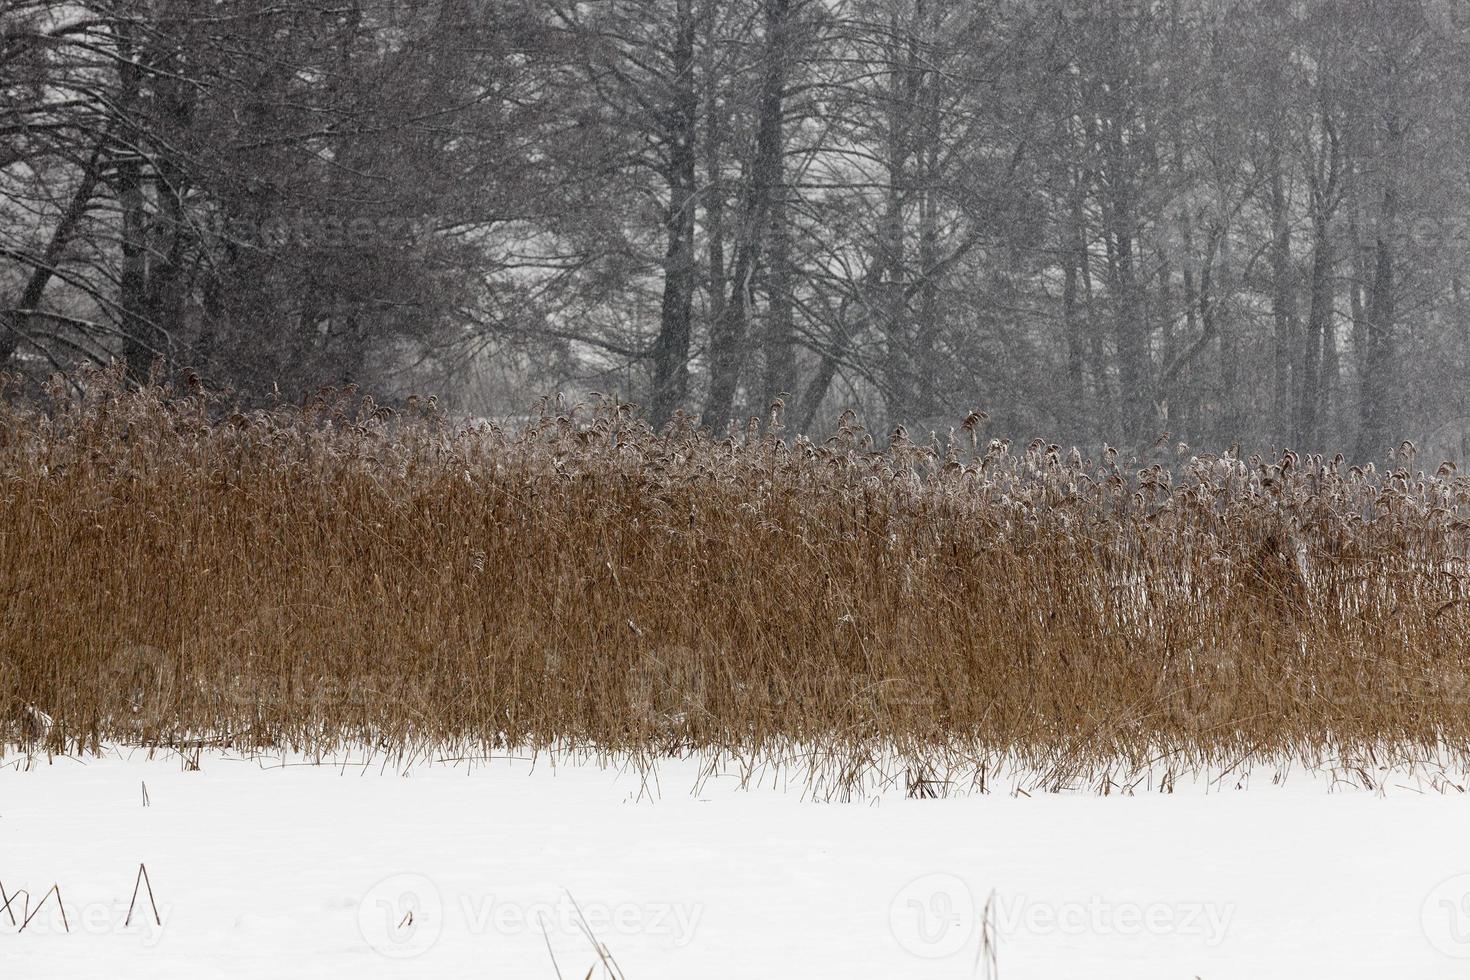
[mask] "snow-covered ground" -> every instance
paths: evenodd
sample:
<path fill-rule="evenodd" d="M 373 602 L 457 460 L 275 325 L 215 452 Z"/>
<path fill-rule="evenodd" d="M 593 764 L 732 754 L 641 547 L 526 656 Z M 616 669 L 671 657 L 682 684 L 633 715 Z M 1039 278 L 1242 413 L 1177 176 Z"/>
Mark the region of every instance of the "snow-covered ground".
<path fill-rule="evenodd" d="M 192 772 L 178 758 L 133 754 L 0 767 L 0 883 L 32 906 L 55 883 L 65 904 L 68 934 L 51 898 L 23 932 L 0 911 L 0 963 L 7 978 L 556 978 L 582 978 L 597 960 L 583 926 L 595 933 L 630 980 L 709 977 L 960 978 L 986 975 L 980 957 L 982 908 L 990 898 L 995 960 L 1004 978 L 1463 977 L 1470 969 L 1470 798 L 1406 776 L 1370 791 L 1300 772 L 1281 785 L 1259 776 L 1246 791 L 1207 782 L 1180 783 L 1173 794 L 986 796 L 920 801 L 889 793 L 858 803 L 815 803 L 795 788 L 736 789 L 719 779 L 699 783 L 694 763 L 670 763 L 659 770 L 657 799 L 636 773 L 520 761 L 393 768 L 322 766 L 205 754 Z M 142 888 L 127 927 L 123 923 L 141 863 L 146 865 L 163 924 L 155 925 Z"/>

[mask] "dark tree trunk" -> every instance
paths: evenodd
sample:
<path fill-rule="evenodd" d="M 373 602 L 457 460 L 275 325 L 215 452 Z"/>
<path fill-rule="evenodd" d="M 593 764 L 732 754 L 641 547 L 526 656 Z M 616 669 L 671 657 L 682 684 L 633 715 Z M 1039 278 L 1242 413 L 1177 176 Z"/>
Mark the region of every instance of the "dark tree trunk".
<path fill-rule="evenodd" d="M 1335 348 L 1333 333 L 1335 294 L 1334 280 L 1336 257 L 1330 232 L 1330 223 L 1339 204 L 1339 188 L 1341 176 L 1341 154 L 1337 132 L 1324 104 L 1320 113 L 1325 142 L 1324 151 L 1312 165 L 1308 181 L 1312 228 L 1312 259 L 1309 310 L 1298 373 L 1295 441 L 1302 450 L 1311 451 L 1320 446 L 1329 378 L 1323 377 L 1327 362 Z"/>
<path fill-rule="evenodd" d="M 101 176 L 101 154 L 108 139 L 105 135 L 83 169 L 78 185 L 39 259 L 32 269 L 12 309 L 0 318 L 0 370 L 4 369 L 16 352 L 19 340 L 25 336 L 65 250 L 89 210 Z"/>
<path fill-rule="evenodd" d="M 1126 230 L 1128 219 L 1122 217 L 1119 230 L 1115 234 L 1117 308 L 1115 327 L 1118 360 L 1123 438 L 1130 444 L 1140 444 L 1151 438 L 1152 404 L 1151 356 L 1148 347 L 1148 328 L 1135 268 L 1135 245 L 1133 235 Z"/>
<path fill-rule="evenodd" d="M 1332 245 L 1328 232 L 1326 216 L 1318 215 L 1313 220 L 1313 259 L 1311 275 L 1311 303 L 1301 353 L 1301 364 L 1297 386 L 1298 403 L 1296 413 L 1297 424 L 1294 442 L 1305 452 L 1316 448 L 1320 435 L 1319 411 L 1321 402 L 1323 350 L 1332 322 L 1334 295 L 1332 278 L 1334 261 Z"/>
<path fill-rule="evenodd" d="M 703 151 L 705 166 L 704 217 L 707 260 L 707 289 L 711 321 L 717 321 L 722 316 L 726 300 L 727 280 L 725 240 L 726 189 L 724 180 L 725 110 L 720 106 L 717 65 L 707 66 L 704 92 L 705 132 Z M 709 23 L 707 44 L 713 53 L 716 45 L 714 20 L 720 0 L 706 0 Z"/>
<path fill-rule="evenodd" d="M 914 138 L 916 167 L 920 182 L 918 197 L 919 215 L 918 264 L 922 278 L 919 284 L 914 357 L 914 408 L 917 419 L 934 417 L 941 412 L 939 384 L 941 371 L 939 290 L 941 258 L 939 254 L 941 129 L 943 122 L 940 99 L 943 74 L 937 71 L 925 71 L 917 85 L 922 112 Z M 940 26 L 937 21 L 931 26 L 931 34 L 938 37 Z"/>
<path fill-rule="evenodd" d="M 789 189 L 786 184 L 784 158 L 786 140 L 784 123 L 786 72 L 783 66 L 773 89 L 769 89 L 763 109 L 772 113 L 769 137 L 775 151 L 771 166 L 771 185 L 767 193 L 767 230 L 769 245 L 765 276 L 768 301 L 764 343 L 764 402 L 768 405 L 781 396 L 789 397 L 796 387 L 795 336 L 792 269 Z M 779 32 L 781 36 L 775 38 L 771 57 L 780 57 L 784 63 L 790 53 L 788 10 L 774 10 L 767 4 L 768 31 Z"/>
<path fill-rule="evenodd" d="M 146 380 L 153 362 L 159 354 L 159 347 L 150 315 L 147 291 L 147 215 L 140 161 L 134 157 L 127 157 L 117 165 L 117 194 L 122 213 L 121 255 L 122 259 L 118 304 L 120 312 L 124 359 L 129 377 L 138 382 Z"/>
<path fill-rule="evenodd" d="M 710 343 L 710 388 L 703 416 L 704 423 L 716 429 L 730 419 L 746 353 L 748 317 L 753 280 L 761 262 L 763 240 L 771 196 L 779 180 L 784 149 L 782 124 L 786 81 L 786 44 L 789 24 L 790 0 L 764 0 L 765 44 L 766 55 L 760 93 L 755 154 L 746 176 L 741 219 L 741 240 L 730 279 L 730 297 L 720 317 L 713 325 Z"/>
<path fill-rule="evenodd" d="M 784 181 L 780 181 L 772 196 L 769 225 L 770 243 L 766 280 L 768 304 L 765 345 L 765 373 L 764 382 L 765 402 L 770 403 L 778 397 L 789 396 L 796 386 L 795 331 L 791 268 L 791 243 Z"/>
<path fill-rule="evenodd" d="M 1388 162 L 1384 177 L 1379 218 L 1372 255 L 1373 266 L 1364 326 L 1365 355 L 1360 366 L 1361 377 L 1360 423 L 1357 456 L 1364 461 L 1378 457 L 1399 437 L 1397 407 L 1401 397 L 1398 384 L 1398 357 L 1395 319 L 1397 306 L 1394 243 L 1398 228 L 1400 203 L 1396 182 L 1402 153 L 1403 127 L 1399 119 L 1391 112 L 1387 121 L 1384 154 Z"/>
<path fill-rule="evenodd" d="M 1063 247 L 1064 276 L 1063 289 L 1063 320 L 1066 339 L 1066 389 L 1072 404 L 1072 421 L 1080 442 L 1090 442 L 1091 436 L 1085 392 L 1084 371 L 1083 330 L 1080 320 L 1078 305 L 1078 273 L 1076 256 L 1073 250 Z"/>
<path fill-rule="evenodd" d="M 696 128 L 698 100 L 693 81 L 695 34 L 692 0 L 677 0 L 677 19 L 672 71 L 677 85 L 664 136 L 668 153 L 667 173 L 668 201 L 664 217 L 666 241 L 663 292 L 659 332 L 653 348 L 654 374 L 651 414 L 654 424 L 661 427 L 686 400 L 692 323 L 692 304 L 698 277 L 694 241 L 696 193 Z"/>
<path fill-rule="evenodd" d="M 1293 353 L 1296 348 L 1297 318 L 1295 274 L 1291 258 L 1291 239 L 1286 191 L 1279 156 L 1273 152 L 1271 163 L 1270 201 L 1272 228 L 1270 255 L 1273 288 L 1272 297 L 1273 342 L 1272 401 L 1272 438 L 1284 444 L 1296 430 L 1293 421 L 1295 379 L 1292 371 Z"/>

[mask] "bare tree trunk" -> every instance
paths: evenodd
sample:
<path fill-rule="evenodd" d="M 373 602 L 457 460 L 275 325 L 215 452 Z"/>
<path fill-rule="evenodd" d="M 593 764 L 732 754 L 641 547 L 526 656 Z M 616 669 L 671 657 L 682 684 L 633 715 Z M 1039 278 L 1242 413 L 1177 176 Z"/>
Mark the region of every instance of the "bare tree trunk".
<path fill-rule="evenodd" d="M 16 352 L 19 340 L 26 334 L 34 312 L 38 309 L 63 253 L 89 209 L 101 177 L 101 155 L 109 137 L 104 135 L 83 169 L 81 177 L 65 210 L 53 231 L 45 249 L 33 267 L 24 287 L 10 310 L 0 317 L 0 369 L 4 369 Z"/>
<path fill-rule="evenodd" d="M 1217 438 L 1222 443 L 1238 444 L 1244 436 L 1244 408 L 1241 396 L 1240 369 L 1240 340 L 1235 318 L 1231 314 L 1229 304 L 1233 297 L 1235 271 L 1231 263 L 1228 228 L 1220 228 L 1222 250 L 1217 270 L 1213 272 L 1208 265 L 1202 272 L 1201 288 L 1203 329 L 1212 330 L 1219 338 L 1219 373 L 1222 407 Z"/>
<path fill-rule="evenodd" d="M 703 148 L 706 184 L 704 195 L 704 217 L 707 263 L 707 290 L 710 307 L 709 313 L 711 321 L 718 321 L 723 315 L 727 291 L 725 214 L 726 204 L 723 155 L 725 148 L 726 110 L 720 105 L 716 57 L 716 16 L 720 5 L 719 0 L 706 0 L 707 35 L 706 44 L 711 60 L 705 71 L 704 106 L 706 123 Z"/>
<path fill-rule="evenodd" d="M 166 154 L 160 157 L 155 185 L 159 211 L 160 241 L 150 269 L 147 287 L 147 311 L 156 333 L 168 339 L 178 336 L 183 325 L 185 301 L 184 258 L 188 238 L 184 204 L 187 176 L 177 162 Z M 157 104 L 167 115 L 168 129 L 173 132 L 185 132 L 189 128 L 194 111 L 193 89 L 170 77 L 155 83 Z"/>
<path fill-rule="evenodd" d="M 1087 325 L 1086 335 L 1094 392 L 1094 437 L 1101 433 L 1113 433 L 1118 431 L 1117 399 L 1113 392 L 1109 361 L 1103 342 L 1103 331 L 1097 326 L 1102 320 L 1096 314 L 1096 298 L 1093 286 L 1092 257 L 1088 246 L 1089 236 L 1085 214 L 1080 207 L 1080 199 L 1075 221 L 1077 258 L 1083 298 L 1083 322 Z"/>
<path fill-rule="evenodd" d="M 1270 164 L 1270 207 L 1272 226 L 1270 257 L 1273 287 L 1272 298 L 1273 337 L 1272 406 L 1272 438 L 1281 443 L 1288 441 L 1295 430 L 1292 417 L 1295 404 L 1293 397 L 1294 380 L 1292 374 L 1297 329 L 1296 286 L 1291 254 L 1291 239 L 1287 198 L 1279 153 L 1273 151 Z"/>
<path fill-rule="evenodd" d="M 782 33 L 772 48 L 771 56 L 782 60 L 778 87 L 767 93 L 767 99 L 775 99 L 762 107 L 771 114 L 769 137 L 776 154 L 770 164 L 771 185 L 767 193 L 767 230 L 769 245 L 765 276 L 767 304 L 764 344 L 763 402 L 767 405 L 782 397 L 789 397 L 796 386 L 795 331 L 791 258 L 790 199 L 785 174 L 785 113 L 786 61 L 790 58 L 789 10 L 774 10 L 767 5 L 768 30 Z"/>
<path fill-rule="evenodd" d="M 1118 299 L 1115 321 L 1115 334 L 1118 358 L 1123 437 L 1130 443 L 1140 443 L 1149 438 L 1152 413 L 1150 354 L 1148 348 L 1148 330 L 1135 269 L 1135 240 L 1127 229 L 1131 219 L 1120 216 L 1120 222 L 1114 233 L 1116 260 L 1116 291 Z"/>
<path fill-rule="evenodd" d="M 666 239 L 664 282 L 659 332 L 653 348 L 654 374 L 651 416 L 656 427 L 664 424 L 687 397 L 689 357 L 692 327 L 692 307 L 697 278 L 694 237 L 696 194 L 696 129 L 698 99 L 693 80 L 695 36 L 692 0 L 677 0 L 672 73 L 677 87 L 664 134 L 668 153 L 667 173 L 668 201 L 663 220 Z"/>
<path fill-rule="evenodd" d="M 835 319 L 833 335 L 830 340 L 830 349 L 823 352 L 816 371 L 806 385 L 797 408 L 796 421 L 797 432 L 807 433 L 811 430 L 817 414 L 837 374 L 840 363 L 839 357 L 845 353 L 850 339 L 846 319 L 846 312 L 844 309 Z"/>
<path fill-rule="evenodd" d="M 766 55 L 759 102 L 755 156 L 746 177 L 742 216 L 741 240 L 730 282 L 730 297 L 721 317 L 713 324 L 710 342 L 710 388 L 703 416 L 705 424 L 715 428 L 725 423 L 730 417 L 746 352 L 748 311 L 753 280 L 760 265 L 765 227 L 771 195 L 779 179 L 784 148 L 782 122 L 786 81 L 786 44 L 791 0 L 764 0 L 765 43 Z"/>
<path fill-rule="evenodd" d="M 922 277 L 919 288 L 914 357 L 914 408 L 917 418 L 931 418 L 941 411 L 938 394 L 940 367 L 939 342 L 940 338 L 939 277 L 935 272 L 941 261 L 939 253 L 941 124 L 940 91 L 942 72 L 925 71 L 917 86 L 921 110 L 920 125 L 914 139 L 916 168 L 919 178 L 919 221 L 918 264 Z M 937 19 L 931 26 L 931 34 L 937 36 L 941 27 Z"/>
<path fill-rule="evenodd" d="M 1294 441 L 1304 452 L 1315 448 L 1320 435 L 1320 411 L 1323 382 L 1322 370 L 1326 338 L 1330 332 L 1335 298 L 1332 279 L 1334 258 L 1325 215 L 1316 214 L 1313 219 L 1313 254 L 1310 307 L 1306 331 L 1301 347 L 1301 364 L 1297 389 L 1296 431 Z"/>
<path fill-rule="evenodd" d="M 795 337 L 794 310 L 791 291 L 791 241 L 788 220 L 787 192 L 783 181 L 778 180 L 769 209 L 770 246 L 765 280 L 768 302 L 765 344 L 764 400 L 768 403 L 779 397 L 788 396 L 796 386 Z"/>
<path fill-rule="evenodd" d="M 911 130 L 914 114 L 913 34 L 901 27 L 896 7 L 888 25 L 888 90 L 884 99 L 886 120 L 886 183 L 883 211 L 878 228 L 878 261 L 883 271 L 869 309 L 877 311 L 884 340 L 884 358 L 882 364 L 883 395 L 890 422 L 912 423 L 912 343 L 909 337 L 908 306 L 904 279 L 907 261 L 904 209 L 910 180 Z"/>
<path fill-rule="evenodd" d="M 1325 160 L 1320 156 L 1310 164 L 1308 176 L 1309 201 L 1311 210 L 1313 257 L 1310 288 L 1310 307 L 1305 335 L 1302 341 L 1298 384 L 1297 427 L 1295 440 L 1302 449 L 1311 450 L 1320 444 L 1326 401 L 1326 380 L 1323 375 L 1329 349 L 1334 345 L 1333 328 L 1335 296 L 1334 277 L 1336 259 L 1330 232 L 1330 222 L 1338 206 L 1341 175 L 1341 155 L 1338 137 L 1324 104 L 1320 114 L 1325 141 Z"/>
<path fill-rule="evenodd" d="M 798 431 L 805 432 L 809 431 L 837 373 L 842 359 L 847 355 L 852 336 L 866 329 L 870 315 L 867 299 L 879 287 L 884 271 L 883 263 L 875 257 L 861 283 L 857 286 L 855 295 L 845 299 L 832 319 L 833 331 L 829 344 L 822 354 L 817 370 L 805 388 L 798 407 Z M 849 310 L 854 301 L 863 311 L 856 315 L 856 324 L 850 319 Z"/>
<path fill-rule="evenodd" d="M 148 311 L 147 293 L 147 205 L 142 176 L 142 160 L 134 146 L 124 144 L 116 168 L 116 191 L 121 211 L 121 269 L 118 305 L 120 309 L 123 357 L 130 377 L 136 381 L 145 380 L 160 349 Z M 117 26 L 119 55 L 120 103 L 128 128 L 123 134 L 125 144 L 133 144 L 138 137 L 137 115 L 140 111 L 140 68 L 134 59 L 139 56 L 131 35 L 131 26 L 124 18 Z"/>
<path fill-rule="evenodd" d="M 1076 255 L 1072 249 L 1063 247 L 1062 256 L 1064 271 L 1063 294 L 1063 321 L 1066 340 L 1066 386 L 1072 402 L 1072 421 L 1078 433 L 1079 441 L 1090 442 L 1092 435 L 1090 430 L 1083 370 L 1083 334 L 1078 307 L 1078 263 Z"/>
<path fill-rule="evenodd" d="M 1140 445 L 1151 437 L 1153 395 L 1152 358 L 1149 346 L 1149 330 L 1135 262 L 1138 233 L 1134 151 L 1127 132 L 1134 111 L 1125 92 L 1124 69 L 1115 65 L 1104 98 L 1108 116 L 1102 128 L 1103 153 L 1107 168 L 1104 183 L 1109 189 L 1104 210 L 1105 234 L 1108 242 L 1112 293 L 1114 304 L 1113 328 L 1119 384 L 1120 438 L 1130 445 Z"/>
<path fill-rule="evenodd" d="M 1365 322 L 1365 355 L 1361 368 L 1360 427 L 1357 454 L 1360 459 L 1372 459 L 1383 453 L 1398 435 L 1397 401 L 1400 397 L 1397 377 L 1398 371 L 1395 325 L 1397 299 L 1396 294 L 1394 240 L 1397 233 L 1400 206 L 1397 184 L 1404 137 L 1403 124 L 1394 112 L 1389 112 L 1387 120 L 1383 156 L 1387 159 L 1381 195 L 1381 207 L 1372 255 L 1373 264 Z"/>

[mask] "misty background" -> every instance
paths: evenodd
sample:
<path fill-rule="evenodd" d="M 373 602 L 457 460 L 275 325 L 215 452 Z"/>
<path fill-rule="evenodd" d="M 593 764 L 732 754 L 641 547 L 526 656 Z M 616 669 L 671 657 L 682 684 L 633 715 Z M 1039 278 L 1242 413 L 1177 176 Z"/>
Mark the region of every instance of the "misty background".
<path fill-rule="evenodd" d="M 1470 296 L 1470 4 L 1457 0 L 1254 2 L 1247 0 L 597 0 L 322 0 L 0 1 L 0 369 L 30 377 L 120 357 L 140 379 L 155 365 L 258 403 L 352 382 L 390 399 L 424 391 L 461 416 L 516 417 L 545 393 L 617 392 L 661 424 L 680 410 L 719 430 L 782 399 L 787 431 L 825 432 L 851 407 L 875 433 L 902 422 L 917 442 L 983 409 L 997 433 L 1140 450 L 1164 438 L 1203 449 L 1288 447 L 1377 460 L 1405 437 L 1436 458 L 1470 459 Z"/>

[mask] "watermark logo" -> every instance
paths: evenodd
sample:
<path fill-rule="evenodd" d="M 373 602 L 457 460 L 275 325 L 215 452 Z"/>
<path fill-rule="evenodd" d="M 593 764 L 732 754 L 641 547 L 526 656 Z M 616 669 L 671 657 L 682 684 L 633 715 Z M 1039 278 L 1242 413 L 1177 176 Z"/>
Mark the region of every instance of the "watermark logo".
<path fill-rule="evenodd" d="M 581 943 L 589 935 L 654 938 L 667 948 L 680 949 L 692 943 L 705 911 L 701 904 L 660 902 L 578 902 L 569 894 L 545 901 L 510 900 L 487 894 L 458 893 L 445 898 L 436 883 L 422 874 L 402 873 L 381 880 L 364 894 L 357 906 L 358 929 L 370 949 L 393 960 L 420 957 L 434 947 L 448 927 L 472 936 L 536 936 L 548 942 L 558 938 Z"/>
<path fill-rule="evenodd" d="M 895 895 L 890 905 L 889 920 L 891 932 L 902 948 L 916 956 L 928 959 L 939 959 L 955 955 L 968 945 L 977 928 L 977 910 L 973 894 L 965 881 L 951 874 L 938 873 L 922 876 L 909 883 Z"/>
<path fill-rule="evenodd" d="M 92 936 L 120 936 L 134 938 L 145 949 L 155 949 L 161 942 L 172 918 L 173 906 L 163 903 L 156 906 L 157 919 L 152 908 L 140 909 L 122 899 L 89 902 L 79 905 L 64 900 L 55 892 L 32 892 L 22 887 L 0 897 L 0 930 L 13 933 L 60 935 L 79 933 Z"/>
<path fill-rule="evenodd" d="M 580 939 L 588 935 L 622 937 L 640 936 L 654 938 L 667 948 L 682 949 L 692 942 L 704 912 L 703 905 L 660 902 L 579 903 L 565 893 L 555 900 L 528 902 L 502 900 L 492 896 L 461 896 L 458 905 L 465 924 L 471 935 L 536 936 Z"/>
<path fill-rule="evenodd" d="M 376 952 L 388 958 L 405 959 L 416 957 L 428 952 L 438 940 L 443 930 L 444 916 L 443 904 L 436 885 L 423 875 L 405 873 L 388 877 L 374 885 L 362 899 L 358 908 L 358 926 L 363 939 Z"/>
<path fill-rule="evenodd" d="M 656 649 L 645 654 L 629 673 L 627 683 L 627 697 L 630 713 L 652 728 L 677 727 L 704 713 L 707 698 L 706 683 L 710 657 L 701 651 L 680 646 Z"/>
<path fill-rule="evenodd" d="M 117 649 L 110 660 L 106 674 L 115 689 L 122 693 L 133 713 L 149 720 L 160 718 L 176 694 L 177 671 L 176 658 L 160 648 L 144 644 L 126 644 Z"/>
<path fill-rule="evenodd" d="M 936 959 L 953 956 L 972 946 L 980 935 L 982 915 L 989 924 L 990 934 L 1002 942 L 1007 936 L 1074 936 L 1091 935 L 1196 937 L 1209 949 L 1224 943 L 1236 910 L 1233 904 L 1191 901 L 1159 901 L 1153 902 L 1113 901 L 1099 895 L 1073 901 L 1037 901 L 1023 895 L 992 895 L 983 912 L 977 907 L 973 892 L 964 880 L 949 874 L 929 874 L 912 881 L 895 895 L 889 909 L 890 929 L 901 947 L 917 957 Z"/>
<path fill-rule="evenodd" d="M 1462 873 L 1444 880 L 1427 894 L 1420 911 L 1421 926 L 1428 941 L 1441 954 L 1454 959 L 1470 959 L 1470 873 Z"/>

